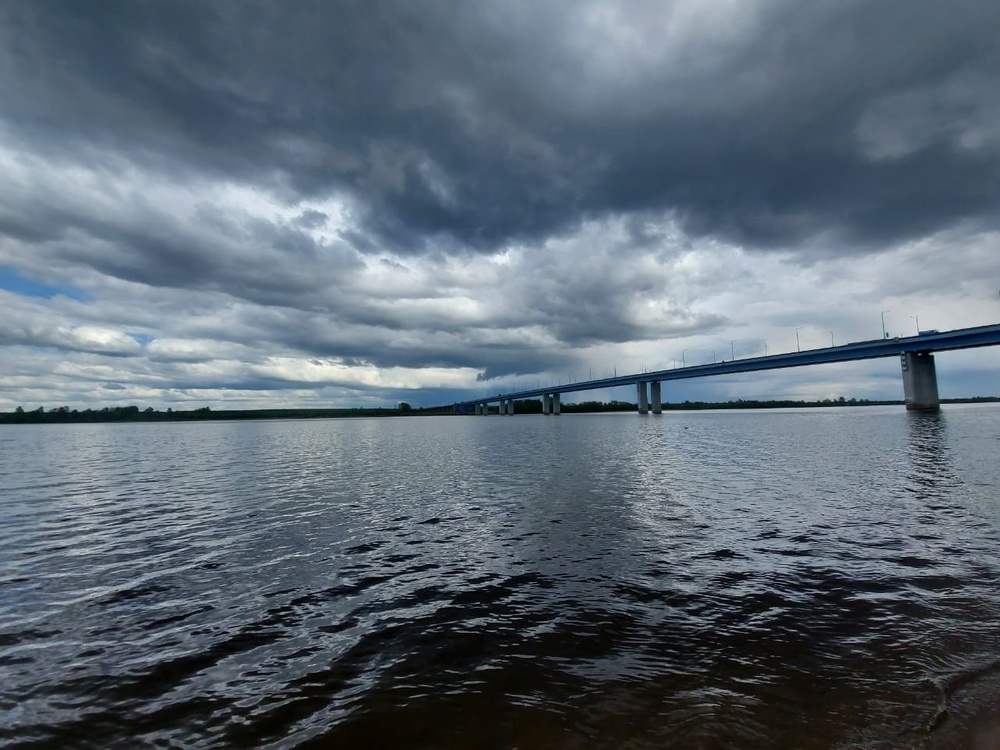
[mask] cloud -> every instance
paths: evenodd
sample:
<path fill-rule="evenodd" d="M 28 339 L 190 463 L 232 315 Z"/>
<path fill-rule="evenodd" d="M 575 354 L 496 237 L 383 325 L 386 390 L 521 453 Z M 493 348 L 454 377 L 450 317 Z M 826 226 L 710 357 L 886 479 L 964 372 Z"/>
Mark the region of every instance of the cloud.
<path fill-rule="evenodd" d="M 581 218 L 651 210 L 673 214 L 687 231 L 760 247 L 791 246 L 828 231 L 860 244 L 900 240 L 971 218 L 992 224 L 998 149 L 989 127 L 999 97 L 993 85 L 1000 61 L 991 42 L 1000 14 L 993 3 L 966 1 L 950 6 L 852 2 L 805 8 L 796 3 L 630 3 L 618 11 L 600 3 L 507 3 L 503 9 L 447 2 L 421 4 L 299 3 L 293 10 L 268 2 L 179 3 L 144 5 L 19 4 L 8 9 L 4 89 L 9 92 L 7 126 L 20 141 L 51 149 L 72 162 L 92 161 L 107 149 L 144 169 L 182 180 L 197 175 L 254 183 L 291 201 L 339 194 L 357 210 L 360 234 L 397 253 L 428 252 L 439 246 L 487 252 L 509 242 L 533 241 L 577 227 Z M 900 216 L 898 196 L 940 209 L 916 225 Z M 45 65 L 57 53 L 64 65 Z"/>
<path fill-rule="evenodd" d="M 928 3 L 670 2 L 561 1 L 472 4 L 451 0 L 280 4 L 266 0 L 77 3 L 15 1 L 0 8 L 0 266 L 47 289 L 75 290 L 73 296 L 5 294 L 0 341 L 6 352 L 0 375 L 39 378 L 6 391 L 5 403 L 46 392 L 106 399 L 103 384 L 119 384 L 136 398 L 238 398 L 387 399 L 424 387 L 429 399 L 522 381 L 645 367 L 738 347 L 788 347 L 796 328 L 811 341 L 868 338 L 883 309 L 898 329 L 917 316 L 938 328 L 996 321 L 1000 141 L 997 137 L 1000 6 L 986 0 Z"/>
<path fill-rule="evenodd" d="M 5 303 L 6 314 L 0 322 L 0 345 L 27 345 L 118 356 L 128 356 L 140 353 L 140 344 L 125 332 L 104 326 L 59 324 L 40 307 L 31 303 L 25 304 L 15 295 L 0 291 L 0 304 Z"/>

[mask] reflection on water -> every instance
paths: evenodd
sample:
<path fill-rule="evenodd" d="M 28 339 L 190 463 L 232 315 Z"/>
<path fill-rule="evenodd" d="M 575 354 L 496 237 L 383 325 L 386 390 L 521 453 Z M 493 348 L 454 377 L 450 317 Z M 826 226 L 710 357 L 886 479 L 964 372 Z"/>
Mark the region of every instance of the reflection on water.
<path fill-rule="evenodd" d="M 950 636 L 963 644 L 953 653 L 940 656 L 931 666 L 928 678 L 938 692 L 939 702 L 926 725 L 930 733 L 929 747 L 1000 748 L 1000 654 L 993 649 L 998 629 L 990 622 L 975 622 L 976 617 L 995 618 L 995 614 L 973 607 L 965 628 Z M 921 500 L 928 501 L 921 519 L 931 531 L 944 513 L 962 518 L 969 518 L 966 510 L 958 500 L 966 493 L 960 492 L 964 479 L 954 468 L 952 458 L 956 441 L 949 439 L 949 419 L 946 413 L 909 412 L 907 421 L 908 451 L 910 463 L 908 490 Z M 989 575 L 995 562 L 993 546 L 976 548 L 975 542 L 981 530 L 989 539 L 996 535 L 996 526 L 985 520 L 969 519 L 969 544 L 948 551 L 960 555 L 978 568 L 982 574 Z M 957 576 L 948 592 L 952 604 L 962 601 L 964 594 L 973 592 Z M 968 649 L 968 642 L 981 638 L 992 645 L 983 650 Z M 993 501 L 1000 499 L 994 483 L 990 496 Z"/>
<path fill-rule="evenodd" d="M 925 414 L 878 408 L 799 411 L 531 417 L 137 425 L 24 426 L 0 431 L 0 598 L 0 746 L 58 746 L 586 748 L 735 747 L 968 747 L 989 734 L 1000 678 L 1000 515 L 996 455 L 1000 410 L 986 407 Z"/>
<path fill-rule="evenodd" d="M 947 429 L 947 418 L 943 412 L 907 412 L 907 420 L 908 456 L 911 467 L 911 481 L 917 493 L 926 498 L 947 496 L 949 488 L 957 484 L 958 480 L 951 471 L 948 460 Z"/>

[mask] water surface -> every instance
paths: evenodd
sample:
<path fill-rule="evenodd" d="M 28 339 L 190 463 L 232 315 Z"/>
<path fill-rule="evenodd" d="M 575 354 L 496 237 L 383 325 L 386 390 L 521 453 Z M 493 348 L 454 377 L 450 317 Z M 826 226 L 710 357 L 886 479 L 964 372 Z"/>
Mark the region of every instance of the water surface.
<path fill-rule="evenodd" d="M 947 407 L 940 415 L 908 414 L 899 407 L 729 412 L 348 420 L 7 426 L 0 437 L 0 747 L 360 747 L 457 748 L 992 747 L 1000 677 L 1000 408 Z"/>

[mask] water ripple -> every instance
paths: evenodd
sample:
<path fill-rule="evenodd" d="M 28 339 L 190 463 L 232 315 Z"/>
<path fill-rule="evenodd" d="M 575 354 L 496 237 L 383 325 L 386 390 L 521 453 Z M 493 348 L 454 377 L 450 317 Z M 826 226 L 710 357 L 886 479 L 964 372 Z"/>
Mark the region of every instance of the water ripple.
<path fill-rule="evenodd" d="M 646 748 L 967 746 L 988 731 L 1000 681 L 1000 479 L 986 438 L 1000 431 L 1000 410 L 982 408 L 918 416 L 887 409 L 749 413 L 494 419 L 428 419 L 151 425 L 25 426 L 4 430 L 0 536 L 0 747 L 417 747 Z"/>

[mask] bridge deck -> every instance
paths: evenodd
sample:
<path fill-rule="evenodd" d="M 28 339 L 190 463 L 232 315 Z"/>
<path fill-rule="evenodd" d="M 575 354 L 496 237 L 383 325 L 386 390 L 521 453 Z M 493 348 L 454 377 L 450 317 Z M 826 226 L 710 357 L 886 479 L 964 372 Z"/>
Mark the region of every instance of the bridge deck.
<path fill-rule="evenodd" d="M 499 394 L 489 397 L 460 402 L 455 406 L 469 406 L 510 399 L 514 400 L 537 397 L 547 394 L 562 394 L 631 385 L 642 382 L 665 381 L 832 363 L 897 356 L 906 352 L 932 352 L 1000 345 L 1000 323 L 992 325 L 882 340 L 878 339 L 812 350 L 749 358 L 599 379 Z"/>

